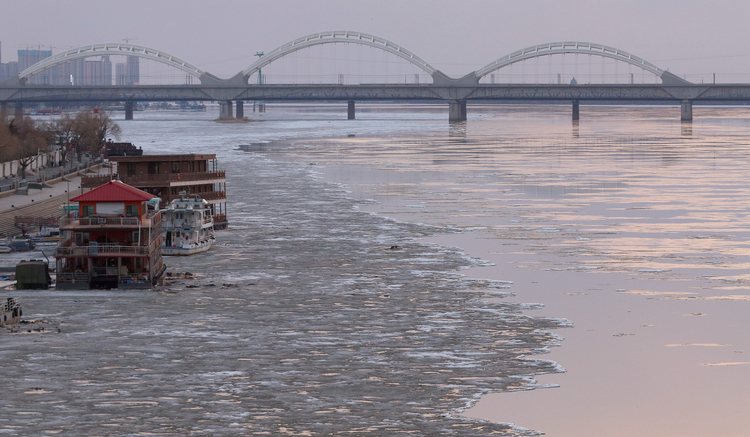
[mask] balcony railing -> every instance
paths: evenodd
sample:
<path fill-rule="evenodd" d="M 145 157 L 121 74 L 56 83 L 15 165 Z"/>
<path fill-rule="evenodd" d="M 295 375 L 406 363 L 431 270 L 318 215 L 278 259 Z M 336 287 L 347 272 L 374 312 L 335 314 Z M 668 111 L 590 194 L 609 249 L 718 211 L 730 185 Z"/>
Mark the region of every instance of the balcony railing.
<path fill-rule="evenodd" d="M 212 181 L 226 179 L 225 171 L 216 171 L 214 172 L 197 172 L 183 173 L 161 174 L 147 174 L 125 175 L 120 175 L 122 182 L 131 185 L 167 185 L 173 183 L 181 182 Z"/>
<path fill-rule="evenodd" d="M 64 217 L 60 218 L 59 224 L 61 228 L 74 226 L 79 227 L 135 227 L 148 228 L 155 227 L 161 223 L 161 214 L 158 212 L 152 212 L 146 215 L 146 218 L 142 220 L 137 217 L 125 217 L 117 215 L 95 215 L 84 217 L 77 217 L 77 212 L 73 212 Z"/>
<path fill-rule="evenodd" d="M 157 238 L 147 246 L 133 245 L 103 244 L 90 244 L 87 246 L 72 246 L 72 240 L 67 240 L 57 247 L 55 253 L 55 257 L 80 257 L 103 256 L 141 256 L 154 255 L 157 248 L 161 246 L 159 237 Z"/>
<path fill-rule="evenodd" d="M 79 246 L 57 247 L 55 254 L 59 257 L 74 257 L 105 256 L 112 256 L 125 255 L 138 256 L 136 255 L 144 256 L 150 254 L 149 247 L 145 246 L 102 245 L 92 245 L 88 246 Z"/>

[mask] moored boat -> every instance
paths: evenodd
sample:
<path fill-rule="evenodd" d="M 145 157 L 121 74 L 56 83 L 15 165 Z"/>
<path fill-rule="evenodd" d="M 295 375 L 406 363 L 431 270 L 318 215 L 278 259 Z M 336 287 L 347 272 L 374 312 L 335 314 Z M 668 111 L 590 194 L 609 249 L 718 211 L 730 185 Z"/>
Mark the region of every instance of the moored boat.
<path fill-rule="evenodd" d="M 4 241 L 0 243 L 0 253 L 17 252 L 22 252 L 34 250 L 36 247 L 36 245 L 32 239 L 28 238 L 9 238 Z"/>
<path fill-rule="evenodd" d="M 60 230 L 58 226 L 51 226 L 43 225 L 39 231 L 30 235 L 30 239 L 36 244 L 56 244 L 60 239 Z"/>
<path fill-rule="evenodd" d="M 209 203 L 197 195 L 188 195 L 183 191 L 177 199 L 172 200 L 166 209 L 162 211 L 163 221 L 164 245 L 162 249 L 162 255 L 189 255 L 209 250 L 215 240 L 213 219 Z"/>
<path fill-rule="evenodd" d="M 0 303 L 0 326 L 17 323 L 20 319 L 22 315 L 22 310 L 19 302 L 14 298 L 8 297 L 6 301 Z"/>

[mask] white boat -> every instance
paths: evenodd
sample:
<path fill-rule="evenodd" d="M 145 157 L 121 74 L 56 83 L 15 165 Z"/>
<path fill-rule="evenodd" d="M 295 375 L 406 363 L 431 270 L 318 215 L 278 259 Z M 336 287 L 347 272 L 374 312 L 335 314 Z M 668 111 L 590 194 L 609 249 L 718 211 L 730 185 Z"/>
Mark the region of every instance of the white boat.
<path fill-rule="evenodd" d="M 18 301 L 14 298 L 8 297 L 5 302 L 0 303 L 0 326 L 17 323 L 20 319 L 22 315 L 22 310 L 20 305 Z"/>
<path fill-rule="evenodd" d="M 59 242 L 60 238 L 60 230 L 58 226 L 50 226 L 44 225 L 40 228 L 39 232 L 33 233 L 30 236 L 31 240 L 38 245 L 55 245 Z"/>
<path fill-rule="evenodd" d="M 189 255 L 209 250 L 215 240 L 213 220 L 208 202 L 197 195 L 188 195 L 184 192 L 180 192 L 180 197 L 169 203 L 166 209 L 162 211 L 163 218 L 162 222 L 164 238 L 163 255 Z"/>

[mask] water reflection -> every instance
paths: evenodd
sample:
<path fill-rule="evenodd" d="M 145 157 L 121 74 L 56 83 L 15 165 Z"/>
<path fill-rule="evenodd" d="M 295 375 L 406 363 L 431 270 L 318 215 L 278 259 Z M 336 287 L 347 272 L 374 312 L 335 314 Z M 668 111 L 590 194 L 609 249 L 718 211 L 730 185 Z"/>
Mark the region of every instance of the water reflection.
<path fill-rule="evenodd" d="M 487 396 L 468 416 L 507 422 L 561 436 L 599 436 L 603 429 L 620 430 L 622 435 L 749 435 L 748 423 L 734 408 L 745 404 L 750 387 L 731 385 L 732 378 L 742 377 L 742 366 L 723 366 L 729 372 L 706 372 L 710 363 L 737 363 L 736 355 L 750 353 L 741 346 L 678 352 L 664 345 L 686 343 L 747 345 L 750 341 L 750 321 L 745 317 L 750 299 L 750 255 L 745 244 L 750 236 L 744 224 L 750 211 L 740 199 L 750 198 L 750 186 L 744 183 L 750 148 L 746 141 L 748 112 L 743 108 L 712 109 L 695 130 L 692 123 L 681 123 L 677 131 L 673 112 L 661 108 L 628 108 L 594 107 L 587 111 L 586 135 L 581 137 L 579 124 L 570 125 L 568 108 L 498 108 L 481 119 L 472 119 L 463 143 L 455 143 L 452 127 L 447 138 L 391 138 L 354 151 L 342 144 L 335 164 L 342 166 L 369 166 L 375 163 L 399 162 L 394 171 L 411 173 L 415 179 L 395 192 L 387 182 L 363 183 L 354 172 L 344 182 L 382 203 L 371 208 L 399 220 L 439 224 L 474 230 L 464 235 L 441 239 L 497 266 L 472 270 L 473 277 L 513 280 L 518 302 L 544 302 L 543 315 L 571 318 L 577 328 L 559 333 L 567 339 L 548 356 L 568 370 L 567 374 L 539 377 L 543 384 L 560 384 L 560 389 Z M 705 405 L 717 386 L 726 387 L 721 399 Z M 308 150 L 313 155 L 330 153 L 321 149 Z"/>

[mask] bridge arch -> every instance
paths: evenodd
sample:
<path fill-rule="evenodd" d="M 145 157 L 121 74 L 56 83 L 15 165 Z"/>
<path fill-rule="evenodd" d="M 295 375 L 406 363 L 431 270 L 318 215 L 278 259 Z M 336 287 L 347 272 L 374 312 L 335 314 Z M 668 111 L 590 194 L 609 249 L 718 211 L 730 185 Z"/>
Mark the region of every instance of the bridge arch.
<path fill-rule="evenodd" d="M 641 58 L 619 49 L 595 43 L 569 41 L 543 44 L 529 47 L 502 57 L 475 72 L 478 79 L 492 72 L 515 63 L 534 58 L 559 54 L 580 54 L 593 55 L 613 59 L 633 65 L 650 72 L 660 77 L 664 83 L 669 85 L 688 84 L 689 82 Z"/>
<path fill-rule="evenodd" d="M 337 43 L 353 43 L 378 48 L 406 60 L 420 68 L 432 76 L 437 70 L 425 61 L 399 45 L 380 37 L 364 33 L 351 31 L 327 31 L 308 35 L 289 42 L 266 54 L 240 73 L 244 76 L 245 82 L 253 74 L 274 61 L 287 55 L 302 49 L 318 45 Z"/>
<path fill-rule="evenodd" d="M 101 43 L 77 47 L 44 59 L 20 72 L 18 76 L 21 84 L 25 84 L 29 78 L 46 70 L 73 60 L 94 56 L 110 55 L 115 56 L 134 56 L 159 62 L 179 69 L 203 79 L 207 77 L 207 73 L 193 65 L 177 57 L 162 51 L 144 46 L 122 43 Z"/>

